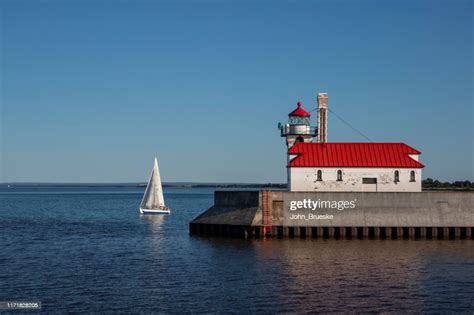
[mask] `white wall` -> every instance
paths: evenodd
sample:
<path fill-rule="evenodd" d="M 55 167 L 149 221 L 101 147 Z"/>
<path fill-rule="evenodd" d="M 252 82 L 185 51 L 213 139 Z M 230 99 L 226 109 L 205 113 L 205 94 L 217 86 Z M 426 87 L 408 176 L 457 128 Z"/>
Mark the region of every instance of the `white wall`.
<path fill-rule="evenodd" d="M 302 167 L 291 167 L 288 171 L 288 179 L 290 191 L 353 191 L 406 192 L 421 192 L 422 169 L 416 168 L 411 169 L 403 168 L 398 169 L 392 168 L 324 168 Z M 377 178 L 377 184 L 362 184 L 362 177 L 373 177 Z M 400 182 L 394 183 L 394 174 L 395 170 L 399 170 L 399 176 Z M 322 181 L 317 181 L 317 169 L 322 170 Z M 337 181 L 337 170 L 342 170 L 342 181 Z M 410 182 L 410 171 L 415 171 L 415 182 Z"/>

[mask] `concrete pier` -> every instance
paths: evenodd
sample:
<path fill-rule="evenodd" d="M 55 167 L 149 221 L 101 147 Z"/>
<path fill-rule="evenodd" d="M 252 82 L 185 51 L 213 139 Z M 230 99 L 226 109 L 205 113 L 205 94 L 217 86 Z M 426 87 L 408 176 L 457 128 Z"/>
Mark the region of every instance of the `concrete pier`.
<path fill-rule="evenodd" d="M 345 192 L 286 192 L 280 191 L 268 192 L 272 205 L 268 206 L 268 197 L 264 200 L 264 192 L 256 191 L 216 191 L 214 205 L 189 223 L 190 234 L 197 235 L 223 236 L 249 238 L 258 238 L 268 236 L 280 238 L 329 239 L 474 239 L 474 192 L 424 192 L 418 193 L 386 192 L 380 193 L 365 192 L 361 193 Z M 270 208 L 265 211 L 264 207 Z"/>

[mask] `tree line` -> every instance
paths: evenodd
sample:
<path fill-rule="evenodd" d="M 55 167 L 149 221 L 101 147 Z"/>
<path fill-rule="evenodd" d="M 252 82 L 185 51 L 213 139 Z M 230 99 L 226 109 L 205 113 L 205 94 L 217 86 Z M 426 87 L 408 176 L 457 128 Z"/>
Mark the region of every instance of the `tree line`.
<path fill-rule="evenodd" d="M 474 189 L 474 182 L 472 182 L 468 180 L 462 181 L 446 182 L 442 182 L 438 180 L 433 180 L 432 178 L 428 178 L 422 181 L 422 187 L 425 188 L 444 188 L 465 189 Z"/>

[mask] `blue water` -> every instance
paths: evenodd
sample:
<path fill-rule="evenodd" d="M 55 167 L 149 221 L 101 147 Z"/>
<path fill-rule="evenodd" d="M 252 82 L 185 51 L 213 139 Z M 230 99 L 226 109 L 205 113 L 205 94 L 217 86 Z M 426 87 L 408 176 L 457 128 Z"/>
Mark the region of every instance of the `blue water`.
<path fill-rule="evenodd" d="M 138 209 L 143 188 L 6 188 L 0 189 L 0 301 L 23 300 L 42 301 L 43 312 L 146 312 L 185 313 L 207 312 L 232 313 L 318 312 L 384 312 L 469 312 L 474 310 L 474 241 L 402 240 L 250 240 L 192 237 L 188 233 L 188 222 L 213 203 L 213 189 L 166 189 L 164 198 L 173 211 L 171 216 L 139 216 Z"/>

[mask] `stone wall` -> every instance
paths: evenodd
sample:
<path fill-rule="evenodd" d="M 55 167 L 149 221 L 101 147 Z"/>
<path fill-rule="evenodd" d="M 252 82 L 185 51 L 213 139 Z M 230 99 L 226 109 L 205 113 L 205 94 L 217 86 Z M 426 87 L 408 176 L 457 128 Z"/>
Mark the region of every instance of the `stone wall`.
<path fill-rule="evenodd" d="M 425 192 L 417 193 L 387 192 L 383 193 L 325 192 L 293 192 L 273 191 L 271 195 L 272 215 L 272 225 L 270 235 L 278 237 L 320 238 L 389 238 L 394 239 L 401 238 L 474 239 L 474 192 Z M 257 191 L 215 192 L 215 204 L 192 221 L 189 226 L 190 234 L 244 237 L 261 237 L 267 234 L 263 228 L 262 193 Z"/>
<path fill-rule="evenodd" d="M 290 226 L 356 226 L 385 227 L 389 226 L 398 227 L 448 227 L 452 226 L 463 227 L 474 227 L 474 192 L 429 192 L 413 193 L 393 192 L 375 193 L 365 192 L 361 193 L 347 192 L 325 192 L 317 193 L 275 192 L 272 194 L 273 200 L 273 225 Z"/>
<path fill-rule="evenodd" d="M 411 227 L 415 226 L 438 227 L 448 226 L 469 227 L 474 227 L 474 192 L 426 192 L 416 193 L 394 192 L 380 192 L 376 193 L 366 192 L 293 192 L 273 191 L 272 196 L 272 220 L 274 226 L 382 226 Z M 223 192 L 215 191 L 215 205 L 192 221 L 196 223 L 202 223 L 262 226 L 261 195 L 259 191 L 229 191 Z M 319 207 L 309 206 L 291 210 L 291 203 L 305 202 L 315 202 L 320 201 Z M 345 209 L 337 209 L 338 204 Z M 331 207 L 336 204 L 336 208 Z"/>

